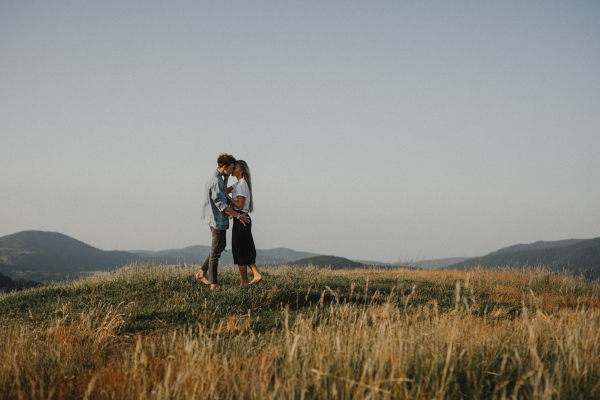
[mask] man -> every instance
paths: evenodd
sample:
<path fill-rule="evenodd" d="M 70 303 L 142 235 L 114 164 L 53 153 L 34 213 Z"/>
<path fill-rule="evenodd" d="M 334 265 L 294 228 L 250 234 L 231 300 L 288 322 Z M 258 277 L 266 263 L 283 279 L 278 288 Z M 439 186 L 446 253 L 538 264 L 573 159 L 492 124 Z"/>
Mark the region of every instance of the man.
<path fill-rule="evenodd" d="M 202 218 L 210 227 L 212 235 L 211 251 L 202 266 L 200 271 L 196 274 L 196 278 L 208 285 L 214 290 L 219 287 L 217 277 L 217 269 L 220 256 L 226 245 L 226 232 L 229 227 L 229 216 L 239 219 L 245 226 L 249 221 L 249 217 L 245 214 L 240 213 L 235 211 L 228 206 L 226 195 L 226 181 L 233 171 L 237 160 L 233 156 L 226 154 L 222 154 L 218 157 L 217 164 L 218 167 L 206 182 Z M 208 271 L 208 280 L 206 275 Z"/>

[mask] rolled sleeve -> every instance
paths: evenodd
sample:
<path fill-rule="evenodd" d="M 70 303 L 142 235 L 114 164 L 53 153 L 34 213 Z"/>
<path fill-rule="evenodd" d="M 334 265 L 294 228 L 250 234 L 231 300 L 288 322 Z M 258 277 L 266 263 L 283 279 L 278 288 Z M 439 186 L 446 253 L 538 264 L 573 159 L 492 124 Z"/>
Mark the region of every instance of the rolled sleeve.
<path fill-rule="evenodd" d="M 214 186 L 213 187 L 211 191 L 211 197 L 217 209 L 222 212 L 228 207 L 227 199 L 224 193 L 221 189 L 219 184 L 218 184 Z"/>

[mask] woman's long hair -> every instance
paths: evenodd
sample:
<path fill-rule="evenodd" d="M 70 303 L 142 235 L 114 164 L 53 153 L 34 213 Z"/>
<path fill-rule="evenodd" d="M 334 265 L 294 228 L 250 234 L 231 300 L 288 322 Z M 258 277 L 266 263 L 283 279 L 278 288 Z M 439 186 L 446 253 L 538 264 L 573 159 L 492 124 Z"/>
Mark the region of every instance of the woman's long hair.
<path fill-rule="evenodd" d="M 253 201 L 252 190 L 251 175 L 250 170 L 247 164 L 244 160 L 237 160 L 237 163 L 242 171 L 242 178 L 247 182 L 250 194 L 249 212 L 253 212 L 254 208 L 253 207 Z"/>

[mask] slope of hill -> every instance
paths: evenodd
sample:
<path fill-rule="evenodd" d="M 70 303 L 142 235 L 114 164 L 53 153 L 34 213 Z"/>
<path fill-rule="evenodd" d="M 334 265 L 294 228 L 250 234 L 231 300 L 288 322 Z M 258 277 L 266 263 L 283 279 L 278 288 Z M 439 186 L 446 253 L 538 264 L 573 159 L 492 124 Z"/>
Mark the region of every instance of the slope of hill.
<path fill-rule="evenodd" d="M 485 268 L 489 268 L 518 265 L 519 266 L 528 265 L 532 266 L 539 265 L 544 265 L 549 267 L 554 270 L 569 270 L 577 273 L 584 272 L 586 277 L 593 279 L 600 278 L 600 238 L 584 240 L 577 240 L 574 244 L 566 245 L 560 245 L 557 247 L 545 247 L 538 242 L 528 246 L 536 245 L 532 249 L 509 252 L 503 251 L 498 251 L 487 255 L 483 257 L 473 258 L 460 263 L 449 265 L 447 269 L 467 269 L 479 265 Z M 517 248 L 524 245 L 511 246 Z M 561 241 L 559 243 L 569 242 L 567 241 Z M 544 243 L 553 243 L 551 242 L 541 242 Z"/>
<path fill-rule="evenodd" d="M 566 239 L 568 240 L 550 241 L 540 241 L 529 244 L 519 244 L 503 248 L 489 254 L 487 255 L 492 255 L 506 253 L 510 253 L 519 251 L 534 250 L 544 249 L 548 248 L 561 247 L 569 246 L 580 242 L 586 239 Z"/>
<path fill-rule="evenodd" d="M 406 265 L 426 269 L 431 269 L 442 268 L 454 264 L 468 260 L 470 258 L 464 257 L 456 257 L 452 258 L 437 259 L 427 260 L 414 261 L 403 263 Z"/>
<path fill-rule="evenodd" d="M 62 279 L 66 275 L 74 275 L 83 271 L 94 271 L 112 269 L 133 261 L 146 258 L 131 253 L 119 251 L 104 251 L 93 247 L 63 234 L 53 232 L 31 231 L 25 231 L 5 236 L 0 238 L 0 258 L 2 273 L 15 277 L 45 281 Z"/>
<path fill-rule="evenodd" d="M 191 263 L 198 263 L 203 262 L 210 252 L 210 246 L 195 245 L 180 249 L 171 249 L 158 251 L 138 250 L 129 252 L 145 257 L 153 257 L 160 261 L 175 263 L 180 263 L 184 260 Z M 307 252 L 301 252 L 286 248 L 276 248 L 272 249 L 257 249 L 257 262 L 260 264 L 274 264 L 295 261 L 302 258 L 315 256 L 318 254 Z M 230 249 L 221 254 L 220 265 L 227 265 L 233 263 L 233 259 Z"/>
<path fill-rule="evenodd" d="M 359 268 L 363 266 L 364 264 L 352 261 L 346 258 L 327 255 L 319 255 L 321 256 L 309 257 L 294 261 L 292 265 L 303 266 L 307 266 L 309 265 L 323 267 L 330 267 L 333 269 L 350 269 Z"/>
<path fill-rule="evenodd" d="M 257 252 L 260 252 L 260 256 L 266 259 L 278 259 L 286 261 L 295 261 L 300 259 L 318 256 L 318 254 L 309 252 L 296 251 L 291 249 L 281 247 L 283 248 L 277 248 L 265 250 L 257 250 Z"/>
<path fill-rule="evenodd" d="M 502 397 L 529 399 L 542 398 L 597 399 L 600 379 L 600 317 L 600 284 L 559 274 L 536 271 L 501 273 L 395 269 L 340 271 L 312 268 L 265 268 L 261 285 L 240 286 L 239 273 L 233 268 L 218 272 L 222 290 L 213 292 L 195 279 L 196 269 L 138 264 L 85 280 L 0 296 L 0 399 L 47 398 L 50 392 L 63 399 L 160 398 L 253 398 L 308 399 L 389 399 L 393 398 L 498 399 Z M 240 383 L 240 377 L 249 376 L 248 384 Z"/>

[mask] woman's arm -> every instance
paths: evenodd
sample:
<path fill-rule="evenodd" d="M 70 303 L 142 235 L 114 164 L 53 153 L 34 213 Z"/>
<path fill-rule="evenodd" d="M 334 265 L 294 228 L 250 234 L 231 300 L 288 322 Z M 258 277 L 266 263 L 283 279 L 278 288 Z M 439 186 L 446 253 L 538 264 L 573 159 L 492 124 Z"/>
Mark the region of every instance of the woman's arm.
<path fill-rule="evenodd" d="M 230 202 L 232 204 L 236 206 L 239 210 L 243 210 L 243 209 L 245 202 L 245 197 L 243 196 L 238 196 L 238 200 L 236 202 L 227 192 L 226 194 L 227 198 Z"/>

